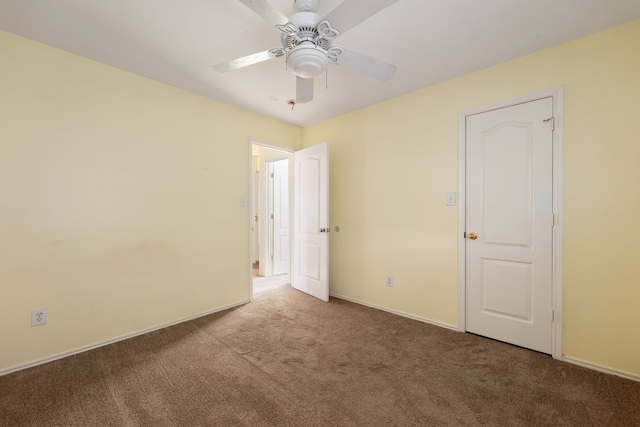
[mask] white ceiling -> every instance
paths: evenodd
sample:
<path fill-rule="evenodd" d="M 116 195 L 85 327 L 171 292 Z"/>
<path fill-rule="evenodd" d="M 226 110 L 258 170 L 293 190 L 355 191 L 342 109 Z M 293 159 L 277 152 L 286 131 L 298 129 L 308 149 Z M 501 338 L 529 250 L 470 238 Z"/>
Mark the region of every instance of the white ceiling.
<path fill-rule="evenodd" d="M 285 70 L 283 57 L 224 74 L 213 71 L 210 66 L 231 59 L 281 46 L 279 33 L 265 21 L 237 0 L 0 0 L 0 29 L 62 49 L 116 67 L 299 126 L 306 126 L 502 62 L 629 21 L 640 18 L 640 0 L 401 0 L 336 39 L 334 44 L 398 66 L 395 77 L 386 82 L 380 82 L 333 65 L 329 66 L 328 79 L 323 75 L 316 78 L 314 100 L 291 109 L 286 102 L 295 97 L 295 76 Z M 319 14 L 325 16 L 344 0 L 320 0 Z M 270 0 L 273 5 L 287 15 L 293 13 L 293 0 Z"/>

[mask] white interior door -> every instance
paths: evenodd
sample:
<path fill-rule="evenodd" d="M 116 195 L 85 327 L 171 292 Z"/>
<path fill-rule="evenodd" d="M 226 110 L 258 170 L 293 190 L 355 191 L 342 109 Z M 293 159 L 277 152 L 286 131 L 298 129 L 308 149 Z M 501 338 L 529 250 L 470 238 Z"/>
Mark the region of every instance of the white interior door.
<path fill-rule="evenodd" d="M 258 219 L 259 215 L 259 183 L 260 185 L 259 173 L 257 170 L 257 156 L 253 158 L 252 191 L 253 198 L 252 203 L 252 221 L 251 225 L 252 247 L 252 264 L 258 262 L 260 258 L 259 245 L 259 223 Z"/>
<path fill-rule="evenodd" d="M 328 142 L 320 144 L 295 152 L 294 157 L 294 180 L 293 210 L 294 238 L 292 259 L 293 263 L 291 282 L 293 287 L 299 290 L 325 301 L 329 301 L 328 262 L 329 214 L 328 209 Z"/>
<path fill-rule="evenodd" d="M 552 177 L 553 145 L 552 122 L 547 120 L 553 116 L 553 101 L 551 97 L 466 117 L 466 127 L 466 290 L 466 330 L 471 332 L 546 353 L 552 353 L 552 268 L 553 184 Z"/>
<path fill-rule="evenodd" d="M 269 163 L 271 171 L 270 178 L 272 181 L 270 186 L 272 194 L 271 203 L 271 213 L 272 247 L 271 251 L 272 271 L 272 275 L 279 275 L 289 273 L 290 267 L 290 225 L 289 186 L 289 163 L 288 159 L 284 159 Z"/>

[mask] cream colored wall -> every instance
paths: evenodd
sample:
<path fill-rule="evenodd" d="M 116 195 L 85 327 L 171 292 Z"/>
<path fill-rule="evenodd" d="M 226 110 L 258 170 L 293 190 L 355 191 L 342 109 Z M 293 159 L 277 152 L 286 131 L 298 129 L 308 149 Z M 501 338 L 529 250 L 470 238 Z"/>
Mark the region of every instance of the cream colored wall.
<path fill-rule="evenodd" d="M 326 140 L 331 142 L 331 225 L 341 225 L 341 233 L 331 233 L 331 292 L 454 327 L 457 323 L 457 207 L 445 207 L 445 193 L 457 189 L 457 120 L 459 111 L 559 86 L 564 86 L 564 178 L 563 351 L 568 358 L 640 376 L 640 281 L 637 269 L 640 226 L 640 62 L 640 20 L 626 24 L 392 100 L 303 129 L 305 147 Z M 394 275 L 395 287 L 385 287 L 385 276 Z M 402 69 L 395 78 L 402 78 Z"/>
<path fill-rule="evenodd" d="M 640 141 L 637 122 L 640 115 L 640 20 L 426 89 L 304 129 L 305 131 L 5 33 L 0 32 L 0 267 L 0 371 L 248 300 L 248 215 L 239 205 L 239 196 L 249 196 L 249 137 L 296 147 L 302 137 L 305 147 L 328 139 L 331 151 L 331 223 L 343 229 L 331 235 L 331 292 L 454 327 L 457 320 L 456 208 L 445 206 L 445 193 L 457 188 L 457 113 L 462 110 L 562 85 L 565 91 L 564 132 L 564 353 L 571 358 L 640 376 L 640 309 L 640 281 L 636 273 L 636 236 L 640 235 Z M 49 325 L 32 328 L 29 323 L 30 309 L 48 307 Z M 384 286 L 387 274 L 395 276 L 394 288 Z"/>
<path fill-rule="evenodd" d="M 298 148 L 303 130 L 113 68 L 0 31 L 0 282 L 0 374 L 12 368 L 249 300 L 249 209 L 239 207 L 240 196 L 249 197 L 249 137 Z M 48 308 L 48 325 L 30 327 L 30 309 Z"/>

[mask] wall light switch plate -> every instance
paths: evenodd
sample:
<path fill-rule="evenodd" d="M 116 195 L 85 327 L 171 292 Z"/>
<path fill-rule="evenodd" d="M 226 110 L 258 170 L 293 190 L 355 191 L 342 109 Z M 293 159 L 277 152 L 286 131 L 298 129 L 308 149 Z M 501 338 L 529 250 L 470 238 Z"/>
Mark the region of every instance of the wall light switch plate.
<path fill-rule="evenodd" d="M 240 200 L 240 207 L 246 207 L 247 205 L 247 198 L 245 197 L 241 197 Z"/>
<path fill-rule="evenodd" d="M 456 193 L 454 192 L 448 192 L 446 196 L 446 205 L 449 206 L 455 206 L 456 204 Z"/>

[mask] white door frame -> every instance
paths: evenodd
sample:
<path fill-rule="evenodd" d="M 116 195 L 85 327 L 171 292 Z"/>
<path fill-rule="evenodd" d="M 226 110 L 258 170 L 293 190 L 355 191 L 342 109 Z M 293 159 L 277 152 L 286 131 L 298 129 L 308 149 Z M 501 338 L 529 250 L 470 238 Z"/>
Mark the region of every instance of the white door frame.
<path fill-rule="evenodd" d="M 554 313 L 552 325 L 552 358 L 557 359 L 562 359 L 562 240 L 563 206 L 563 134 L 563 87 L 557 87 L 493 104 L 473 108 L 460 112 L 458 119 L 458 266 L 458 331 L 466 332 L 466 240 L 464 236 L 466 223 L 466 117 L 472 115 L 550 97 L 553 99 L 553 209 L 554 218 L 552 251 L 553 255 L 553 274 L 552 285 L 553 289 L 552 308 Z"/>
<path fill-rule="evenodd" d="M 289 189 L 290 213 L 289 217 L 292 218 L 291 206 L 292 178 L 293 175 L 291 171 L 292 165 L 291 157 L 295 151 L 293 148 L 251 138 L 250 138 L 248 142 L 249 174 L 250 178 L 249 185 L 249 199 L 253 205 L 255 198 L 253 187 L 251 181 L 253 178 L 253 146 L 256 145 L 270 149 L 282 151 L 284 155 L 288 155 L 290 160 L 289 169 Z M 249 279 L 250 301 L 254 301 L 253 288 L 253 260 L 254 244 L 250 231 L 249 236 L 250 243 L 249 246 Z M 254 218 L 250 213 L 249 218 L 249 230 L 251 230 L 252 222 Z M 250 208 L 250 212 L 254 211 Z M 258 193 L 261 190 L 257 189 Z"/>

